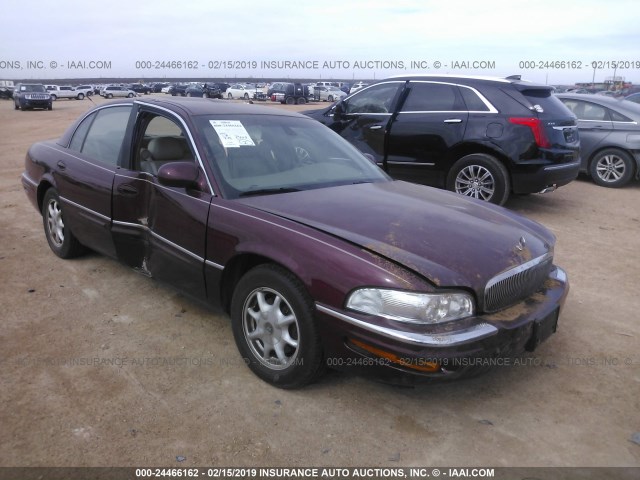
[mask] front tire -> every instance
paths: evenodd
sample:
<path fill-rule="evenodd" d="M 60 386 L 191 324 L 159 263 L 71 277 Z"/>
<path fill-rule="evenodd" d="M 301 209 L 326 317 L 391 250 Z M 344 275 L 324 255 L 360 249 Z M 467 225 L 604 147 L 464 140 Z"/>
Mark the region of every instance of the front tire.
<path fill-rule="evenodd" d="M 52 101 L 56 101 L 57 100 L 57 96 L 53 94 L 51 94 L 51 99 Z"/>
<path fill-rule="evenodd" d="M 66 259 L 75 257 L 81 254 L 84 249 L 83 247 L 63 221 L 63 214 L 60 199 L 56 190 L 51 187 L 45 194 L 42 208 L 43 224 L 47 240 L 52 251 L 61 258 Z"/>
<path fill-rule="evenodd" d="M 289 105 L 294 105 L 295 103 L 295 98 L 293 97 L 287 97 L 285 101 L 286 104 Z"/>
<path fill-rule="evenodd" d="M 133 98 L 134 96 L 134 94 L 132 93 L 130 93 L 126 96 L 129 98 Z"/>
<path fill-rule="evenodd" d="M 276 265 L 265 264 L 255 267 L 242 277 L 235 288 L 231 304 L 231 315 L 233 332 L 237 347 L 248 366 L 261 379 L 279 388 L 298 388 L 310 383 L 322 372 L 322 351 L 319 334 L 314 315 L 314 304 L 301 282 L 291 273 Z"/>
<path fill-rule="evenodd" d="M 508 171 L 504 165 L 493 156 L 486 154 L 473 154 L 462 157 L 454 164 L 447 176 L 447 189 L 456 193 L 499 205 L 503 205 L 508 198 L 510 191 L 510 183 Z"/>
<path fill-rule="evenodd" d="M 83 93 L 79 93 L 76 98 L 78 99 L 76 100 L 82 100 L 84 99 L 84 95 Z"/>
<path fill-rule="evenodd" d="M 627 153 L 621 150 L 612 148 L 599 151 L 591 162 L 589 168 L 590 175 L 595 183 L 600 186 L 614 188 L 622 187 L 630 181 L 634 172 L 634 161 Z"/>
<path fill-rule="evenodd" d="M 302 105 L 306 104 L 306 99 L 304 97 L 300 97 L 299 99 L 298 97 L 297 104 Z"/>
<path fill-rule="evenodd" d="M 227 97 L 229 98 L 227 99 L 233 99 L 233 97 L 231 93 L 228 93 Z"/>
<path fill-rule="evenodd" d="M 109 99 L 113 98 L 113 94 L 110 93 L 106 95 L 106 98 Z"/>

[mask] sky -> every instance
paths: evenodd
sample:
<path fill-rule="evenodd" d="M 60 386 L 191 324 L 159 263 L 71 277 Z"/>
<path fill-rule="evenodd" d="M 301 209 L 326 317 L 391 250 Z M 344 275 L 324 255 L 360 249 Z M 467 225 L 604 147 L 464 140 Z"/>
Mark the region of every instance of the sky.
<path fill-rule="evenodd" d="M 5 21 L 0 32 L 0 79 L 100 78 L 125 77 L 146 81 L 167 78 L 286 79 L 290 78 L 362 80 L 414 73 L 497 76 L 520 75 L 527 80 L 552 84 L 572 84 L 578 82 L 601 82 L 614 75 L 640 85 L 640 3 L 636 0 L 593 1 L 549 0 L 420 1 L 408 0 L 339 0 L 277 2 L 266 0 L 191 0 L 183 3 L 176 0 L 90 2 L 25 0 L 23 13 L 13 12 L 12 17 L 30 21 Z"/>

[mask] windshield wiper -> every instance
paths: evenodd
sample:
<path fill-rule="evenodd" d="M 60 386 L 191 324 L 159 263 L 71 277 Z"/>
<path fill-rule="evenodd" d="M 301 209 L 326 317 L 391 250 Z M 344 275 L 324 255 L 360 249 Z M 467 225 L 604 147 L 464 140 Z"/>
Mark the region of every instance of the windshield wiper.
<path fill-rule="evenodd" d="M 264 195 L 286 193 L 297 192 L 301 190 L 297 188 L 285 187 L 280 187 L 278 188 L 269 188 L 250 190 L 240 193 L 238 197 L 244 197 L 258 195 Z"/>

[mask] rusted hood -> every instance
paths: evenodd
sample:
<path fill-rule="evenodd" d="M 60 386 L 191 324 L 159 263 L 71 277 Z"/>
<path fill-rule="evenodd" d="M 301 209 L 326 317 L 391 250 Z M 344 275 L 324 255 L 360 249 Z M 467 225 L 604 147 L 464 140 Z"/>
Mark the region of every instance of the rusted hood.
<path fill-rule="evenodd" d="M 489 279 L 501 272 L 544 254 L 554 245 L 554 236 L 539 224 L 507 210 L 444 191 L 399 181 L 371 184 L 352 185 L 242 199 L 242 203 L 306 225 L 356 244 L 369 251 L 398 263 L 430 280 L 435 286 L 457 286 L 470 287 L 480 293 Z M 526 241 L 523 249 L 519 244 L 521 237 Z"/>

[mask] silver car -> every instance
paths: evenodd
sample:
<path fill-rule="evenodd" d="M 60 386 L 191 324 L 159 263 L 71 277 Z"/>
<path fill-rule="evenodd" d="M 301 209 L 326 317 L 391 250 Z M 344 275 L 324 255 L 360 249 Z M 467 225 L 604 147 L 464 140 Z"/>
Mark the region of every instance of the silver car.
<path fill-rule="evenodd" d="M 600 95 L 576 94 L 557 94 L 556 96 L 577 116 L 581 147 L 581 171 L 588 173 L 596 184 L 607 187 L 622 187 L 631 180 L 640 178 L 640 105 L 626 100 Z"/>
<path fill-rule="evenodd" d="M 108 99 L 116 97 L 127 97 L 131 98 L 137 96 L 136 92 L 133 91 L 125 87 L 121 86 L 108 86 L 101 90 L 100 95 Z"/>

